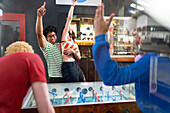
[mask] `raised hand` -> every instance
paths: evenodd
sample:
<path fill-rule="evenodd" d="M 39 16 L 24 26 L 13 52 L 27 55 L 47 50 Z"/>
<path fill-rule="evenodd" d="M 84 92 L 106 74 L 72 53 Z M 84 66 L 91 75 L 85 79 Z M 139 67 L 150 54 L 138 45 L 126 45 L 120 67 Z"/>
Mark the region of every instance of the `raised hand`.
<path fill-rule="evenodd" d="M 95 34 L 96 36 L 101 34 L 105 34 L 108 30 L 110 24 L 114 15 L 114 13 L 111 14 L 109 20 L 107 21 L 104 20 L 104 5 L 103 2 L 101 6 L 98 6 L 97 10 L 96 8 L 95 20 L 94 20 Z"/>
<path fill-rule="evenodd" d="M 37 15 L 40 17 L 45 15 L 46 11 L 45 6 L 46 6 L 46 2 L 44 2 L 44 4 L 38 9 L 37 10 Z"/>
<path fill-rule="evenodd" d="M 72 0 L 72 5 L 75 6 L 75 3 L 78 1 L 76 0 Z"/>

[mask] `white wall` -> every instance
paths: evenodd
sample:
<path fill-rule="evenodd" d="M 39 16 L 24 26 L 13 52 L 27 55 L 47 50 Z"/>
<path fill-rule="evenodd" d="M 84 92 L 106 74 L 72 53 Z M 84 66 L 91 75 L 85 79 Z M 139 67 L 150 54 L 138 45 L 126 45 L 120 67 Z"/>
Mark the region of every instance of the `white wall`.
<path fill-rule="evenodd" d="M 138 17 L 137 20 L 137 27 L 136 25 L 137 28 L 141 27 L 149 25 L 148 24 L 148 20 L 147 22 L 148 18 L 146 15 L 142 15 Z"/>

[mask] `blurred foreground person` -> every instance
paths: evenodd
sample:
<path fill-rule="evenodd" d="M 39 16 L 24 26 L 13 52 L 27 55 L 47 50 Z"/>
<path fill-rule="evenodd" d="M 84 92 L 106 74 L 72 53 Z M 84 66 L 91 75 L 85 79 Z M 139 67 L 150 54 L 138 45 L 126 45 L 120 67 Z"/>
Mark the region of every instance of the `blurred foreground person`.
<path fill-rule="evenodd" d="M 0 83 L 0 113 L 20 113 L 23 100 L 27 93 L 31 85 L 33 90 L 33 91 L 39 113 L 54 113 L 54 110 L 50 102 L 50 98 L 49 97 L 47 83 L 46 79 L 44 66 L 42 61 L 40 57 L 36 54 L 35 55 L 34 51 L 31 46 L 27 43 L 18 41 L 13 43 L 7 47 L 5 52 L 5 56 L 1 57 L 0 60 L 0 78 L 1 76 Z"/>
<path fill-rule="evenodd" d="M 107 31 L 109 27 L 111 21 L 114 15 L 115 14 L 111 14 L 109 21 L 105 21 L 103 15 L 104 17 L 104 6 L 102 3 L 102 6 L 98 6 L 98 8 L 96 11 L 94 24 L 95 28 L 95 43 L 93 47 L 93 53 L 94 63 L 97 70 L 105 85 L 110 85 L 110 86 L 127 84 L 130 83 L 135 83 L 135 87 L 136 101 L 142 112 L 147 113 L 165 113 L 170 112 L 170 92 L 169 94 L 170 89 L 168 85 L 167 85 L 163 82 L 163 85 L 159 80 L 157 84 L 152 84 L 150 85 L 150 64 L 151 58 L 155 57 L 160 58 L 160 61 L 161 62 L 170 62 L 170 60 L 166 57 L 167 58 L 162 57 L 161 59 L 158 54 L 154 53 L 148 53 L 146 54 L 135 63 L 132 64 L 125 67 L 118 67 L 118 63 L 114 60 L 111 59 L 109 52 L 109 44 L 106 40 L 106 36 L 105 34 Z M 167 81 L 166 83 L 169 84 L 168 77 L 167 75 L 166 77 L 162 78 L 162 81 Z M 150 86 L 153 90 L 156 86 L 157 87 L 157 91 L 153 93 L 150 92 Z M 168 72 L 169 67 L 164 65 L 166 69 L 164 69 Z M 160 85 L 156 85 L 158 84 L 162 84 Z"/>

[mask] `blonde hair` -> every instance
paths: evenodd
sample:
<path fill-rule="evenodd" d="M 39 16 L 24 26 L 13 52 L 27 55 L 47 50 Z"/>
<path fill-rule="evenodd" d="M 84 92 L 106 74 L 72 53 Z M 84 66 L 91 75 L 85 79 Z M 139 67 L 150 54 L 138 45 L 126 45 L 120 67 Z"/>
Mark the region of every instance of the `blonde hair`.
<path fill-rule="evenodd" d="M 20 52 L 27 52 L 34 53 L 34 51 L 31 45 L 30 46 L 27 42 L 21 41 L 17 41 L 11 44 L 6 48 L 5 55 L 9 55 L 13 53 Z"/>

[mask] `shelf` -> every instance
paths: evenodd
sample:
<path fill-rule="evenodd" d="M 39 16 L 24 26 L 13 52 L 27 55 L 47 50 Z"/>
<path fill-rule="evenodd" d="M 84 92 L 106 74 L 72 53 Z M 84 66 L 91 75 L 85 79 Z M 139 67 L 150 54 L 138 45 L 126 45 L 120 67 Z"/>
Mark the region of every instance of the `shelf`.
<path fill-rule="evenodd" d="M 134 57 L 135 59 L 134 55 L 112 55 L 111 58 L 116 61 L 119 62 L 134 62 Z"/>
<path fill-rule="evenodd" d="M 110 57 L 112 58 L 110 59 L 112 59 L 118 62 L 134 62 L 134 55 L 114 55 Z M 92 61 L 93 63 L 94 59 L 88 59 L 86 56 L 86 58 L 84 57 L 82 58 L 87 59 L 89 60 L 86 61 Z"/>

